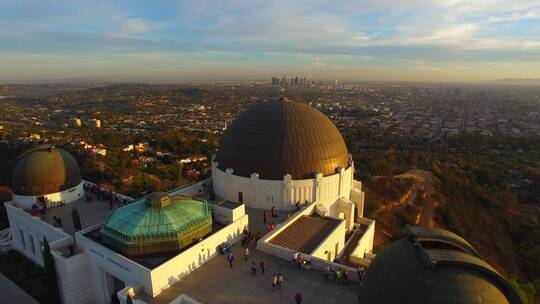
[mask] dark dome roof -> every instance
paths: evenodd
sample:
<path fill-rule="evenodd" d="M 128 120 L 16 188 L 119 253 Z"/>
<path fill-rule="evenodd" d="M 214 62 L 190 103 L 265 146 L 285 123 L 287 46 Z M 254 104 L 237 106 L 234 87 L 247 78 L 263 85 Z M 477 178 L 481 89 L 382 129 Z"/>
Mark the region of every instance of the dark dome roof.
<path fill-rule="evenodd" d="M 520 303 L 518 297 L 504 279 L 490 265 L 483 261 L 474 248 L 461 238 L 454 234 L 441 229 L 411 228 L 412 233 L 407 237 L 388 245 L 371 263 L 360 288 L 359 299 L 361 304 L 392 303 L 487 303 L 497 304 L 502 303 Z"/>
<path fill-rule="evenodd" d="M 36 196 L 54 193 L 66 190 L 75 187 L 81 183 L 81 179 L 79 167 L 77 162 L 72 155 L 65 151 L 50 145 L 42 145 L 30 149 L 19 156 L 17 160 L 11 175 L 11 187 L 13 192 L 19 195 Z"/>
<path fill-rule="evenodd" d="M 278 101 L 256 104 L 240 114 L 223 135 L 216 157 L 219 169 L 224 170 L 230 167 L 234 170 L 233 174 L 239 176 L 250 177 L 252 173 L 258 173 L 261 179 L 282 180 L 284 175 L 288 173 L 295 179 L 304 179 L 313 178 L 315 173 L 321 173 L 326 176 L 336 173 L 338 167 L 349 168 L 349 154 L 345 143 L 339 131 L 329 118 L 311 106 L 282 99 Z"/>

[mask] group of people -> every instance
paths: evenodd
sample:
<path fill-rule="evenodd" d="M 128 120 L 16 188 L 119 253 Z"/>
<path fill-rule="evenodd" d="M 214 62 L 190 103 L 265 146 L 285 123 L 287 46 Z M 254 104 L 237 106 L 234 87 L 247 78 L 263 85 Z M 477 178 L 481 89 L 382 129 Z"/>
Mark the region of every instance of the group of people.
<path fill-rule="evenodd" d="M 97 185 L 88 183 L 84 183 L 83 188 L 85 192 L 92 193 L 95 195 L 98 200 L 105 200 L 109 202 L 110 208 L 111 210 L 116 207 L 125 205 L 130 204 L 131 200 L 125 198 L 121 198 L 118 194 L 112 192 L 112 191 L 98 187 Z M 86 201 L 89 202 L 93 199 L 90 195 L 86 194 Z"/>
<path fill-rule="evenodd" d="M 305 200 L 305 202 L 303 204 L 299 201 L 298 200 L 295 204 L 296 211 L 299 211 L 309 206 L 309 204 L 308 200 Z"/>
<path fill-rule="evenodd" d="M 263 233 L 259 231 L 255 235 L 246 229 L 248 228 L 244 228 L 242 235 L 241 243 L 243 247 L 247 247 L 252 246 L 250 247 L 256 248 L 256 247 L 258 240 L 262 238 L 263 234 Z"/>
<path fill-rule="evenodd" d="M 345 269 L 339 268 L 335 270 L 329 265 L 327 265 L 325 276 L 326 279 L 329 280 L 333 279 L 338 285 L 347 285 L 349 281 L 349 274 L 347 269 Z"/>
<path fill-rule="evenodd" d="M 63 223 L 61 218 L 56 216 L 53 216 L 53 226 L 56 227 L 63 228 Z"/>
<path fill-rule="evenodd" d="M 281 290 L 283 283 L 284 279 L 282 274 L 279 271 L 278 273 L 273 275 L 272 278 L 272 291 L 279 290 Z"/>

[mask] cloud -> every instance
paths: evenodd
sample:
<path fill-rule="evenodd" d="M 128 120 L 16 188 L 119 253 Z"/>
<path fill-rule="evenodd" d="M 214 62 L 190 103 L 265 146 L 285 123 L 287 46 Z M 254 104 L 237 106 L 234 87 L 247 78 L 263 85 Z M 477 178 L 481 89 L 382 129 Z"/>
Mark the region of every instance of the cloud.
<path fill-rule="evenodd" d="M 0 13 L 0 54 L 13 53 L 30 56 L 35 55 L 66 56 L 74 60 L 92 57 L 92 63 L 101 59 L 109 64 L 108 58 L 123 58 L 120 62 L 132 62 L 135 67 L 139 62 L 154 63 L 164 62 L 181 65 L 191 62 L 211 66 L 259 64 L 266 67 L 290 65 L 296 68 L 311 68 L 321 71 L 337 68 L 370 68 L 391 69 L 392 65 L 409 67 L 414 70 L 447 69 L 484 62 L 509 62 L 520 63 L 534 61 L 540 58 L 540 38 L 534 28 L 540 28 L 540 0 L 405 0 L 298 0 L 251 1 L 231 0 L 224 2 L 208 0 L 162 1 L 151 3 L 136 0 L 127 2 L 58 0 L 6 0 Z M 0 66 L 10 65 L 7 59 L 0 58 Z M 179 60 L 182 55 L 189 61 Z"/>

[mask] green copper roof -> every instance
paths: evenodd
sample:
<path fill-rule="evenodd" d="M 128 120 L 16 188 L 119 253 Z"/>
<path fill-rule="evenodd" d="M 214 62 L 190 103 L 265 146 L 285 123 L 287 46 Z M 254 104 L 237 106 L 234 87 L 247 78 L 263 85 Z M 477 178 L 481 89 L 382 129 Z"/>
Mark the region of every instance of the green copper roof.
<path fill-rule="evenodd" d="M 137 255 L 164 251 L 177 250 L 190 244 L 193 240 L 203 236 L 211 231 L 211 214 L 206 201 L 182 196 L 169 196 L 163 193 L 154 193 L 149 196 L 122 207 L 113 210 L 110 214 L 101 230 L 102 235 L 108 243 L 122 251 L 127 251 L 129 255 Z M 140 249 L 145 246 L 153 248 L 146 250 Z"/>

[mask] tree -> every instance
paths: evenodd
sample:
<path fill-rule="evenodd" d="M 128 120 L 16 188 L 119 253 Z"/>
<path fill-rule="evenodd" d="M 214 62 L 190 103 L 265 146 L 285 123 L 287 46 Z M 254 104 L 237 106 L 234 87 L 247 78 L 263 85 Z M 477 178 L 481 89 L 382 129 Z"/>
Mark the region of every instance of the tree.
<path fill-rule="evenodd" d="M 49 243 L 44 236 L 44 247 L 43 254 L 45 273 L 46 282 L 50 295 L 49 300 L 50 298 L 50 303 L 61 303 L 59 291 L 55 266 L 54 259 L 51 253 L 50 247 Z"/>

